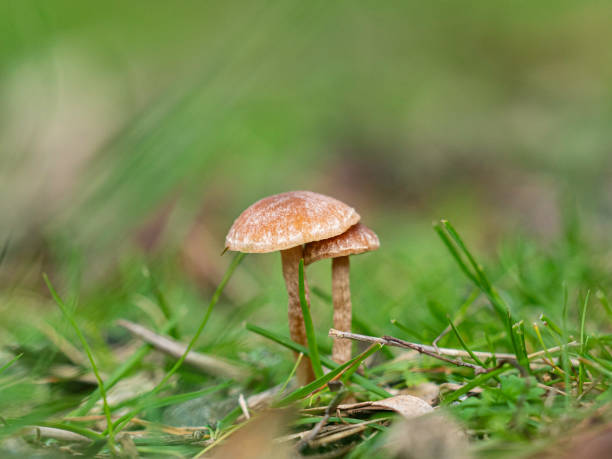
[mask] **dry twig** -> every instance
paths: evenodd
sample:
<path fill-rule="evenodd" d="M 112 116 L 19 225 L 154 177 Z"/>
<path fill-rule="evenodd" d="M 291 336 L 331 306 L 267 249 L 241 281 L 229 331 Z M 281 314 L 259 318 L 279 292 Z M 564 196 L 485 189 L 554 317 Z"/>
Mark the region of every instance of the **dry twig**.
<path fill-rule="evenodd" d="M 431 346 L 413 343 L 389 336 L 376 337 L 340 331 L 332 328 L 329 332 L 329 336 L 333 337 L 349 339 L 371 343 L 375 343 L 414 350 L 418 352 L 446 362 L 460 366 L 472 368 L 477 373 L 483 373 L 491 370 L 474 364 L 464 362 L 459 360 L 448 359 L 442 356 L 471 358 L 469 353 L 462 350 L 446 348 L 438 348 Z M 513 354 L 507 353 L 495 353 L 476 351 L 472 353 L 479 358 L 485 359 L 494 357 L 500 360 L 517 361 L 517 357 Z M 528 355 L 528 360 L 535 360 L 541 363 L 547 363 L 545 357 L 546 353 L 555 353 L 562 350 L 562 346 L 557 346 L 543 351 L 539 351 Z M 572 347 L 579 346 L 579 343 L 572 341 L 565 346 Z M 572 364 L 577 365 L 579 362 L 574 363 L 575 358 L 570 360 Z"/>
<path fill-rule="evenodd" d="M 321 420 L 314 426 L 312 430 L 307 433 L 296 445 L 296 449 L 300 451 L 314 439 L 319 433 L 321 429 L 328 421 L 331 416 L 336 410 L 346 394 L 345 390 L 340 390 L 325 409 L 324 414 Z"/>
<path fill-rule="evenodd" d="M 91 439 L 83 435 L 62 429 L 42 426 L 33 426 L 27 428 L 24 432 L 25 435 L 30 435 L 43 438 L 50 438 L 63 441 L 74 442 L 91 442 Z"/>
<path fill-rule="evenodd" d="M 223 376 L 238 380 L 248 377 L 248 372 L 244 369 L 239 367 L 234 364 L 222 359 L 190 350 L 184 361 L 194 367 L 211 374 Z M 175 358 L 180 358 L 186 350 L 186 346 L 175 341 L 169 338 L 158 334 L 138 324 L 125 320 L 118 320 L 117 324 L 126 329 L 139 338 L 148 343 L 157 349 Z"/>

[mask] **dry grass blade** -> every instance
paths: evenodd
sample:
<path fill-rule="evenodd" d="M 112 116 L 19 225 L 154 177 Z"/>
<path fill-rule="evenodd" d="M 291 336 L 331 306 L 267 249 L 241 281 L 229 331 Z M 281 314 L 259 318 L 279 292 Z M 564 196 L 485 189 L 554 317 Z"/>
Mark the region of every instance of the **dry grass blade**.
<path fill-rule="evenodd" d="M 325 407 L 324 415 L 320 421 L 313 427 L 311 431 L 306 434 L 296 445 L 296 449 L 300 451 L 314 439 L 319 433 L 323 427 L 328 421 L 332 413 L 336 410 L 340 403 L 346 395 L 345 391 L 341 390 L 332 400 L 326 408 Z"/>
<path fill-rule="evenodd" d="M 45 322 L 39 322 L 36 326 L 40 332 L 44 334 L 68 359 L 78 366 L 87 368 L 88 364 L 88 360 L 86 356 L 63 336 L 56 331 L 51 325 Z"/>
<path fill-rule="evenodd" d="M 369 425 L 376 424 L 380 424 L 387 421 L 383 419 L 376 419 L 372 420 L 368 420 L 357 424 L 342 424 L 328 425 L 321 428 L 315 439 L 311 440 L 309 444 L 311 447 L 315 447 L 335 441 L 365 430 Z M 301 432 L 287 435 L 273 439 L 275 444 L 280 444 L 296 440 L 304 439 L 313 430 L 308 430 Z M 332 436 L 332 440 L 324 440 Z"/>
<path fill-rule="evenodd" d="M 186 363 L 207 373 L 239 380 L 239 379 L 248 377 L 248 371 L 226 360 L 193 351 L 191 351 L 185 358 Z M 138 324 L 125 320 L 118 320 L 117 324 L 131 332 L 131 333 L 154 347 L 158 350 L 176 358 L 180 358 L 186 350 L 186 346 L 166 337 L 160 335 Z"/>
<path fill-rule="evenodd" d="M 338 426 L 338 428 L 327 432 L 319 437 L 310 442 L 310 446 L 314 448 L 321 447 L 344 439 L 365 431 L 372 422 L 367 422 L 346 426 Z"/>
<path fill-rule="evenodd" d="M 244 416 L 247 420 L 251 417 L 249 412 L 247 403 L 242 393 L 240 393 L 238 401 L 239 401 L 239 405 L 242 411 Z"/>
<path fill-rule="evenodd" d="M 33 426 L 25 429 L 24 431 L 24 435 L 33 436 L 43 438 L 47 438 L 69 442 L 73 442 L 88 443 L 92 441 L 91 439 L 83 435 L 73 432 L 57 428 L 40 426 Z"/>

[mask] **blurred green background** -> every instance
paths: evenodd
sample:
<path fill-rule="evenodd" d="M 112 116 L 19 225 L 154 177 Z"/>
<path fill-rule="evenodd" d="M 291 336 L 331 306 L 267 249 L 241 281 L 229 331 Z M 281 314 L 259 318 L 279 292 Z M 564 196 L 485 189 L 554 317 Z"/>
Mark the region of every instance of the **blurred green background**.
<path fill-rule="evenodd" d="M 241 210 L 263 196 L 303 188 L 331 195 L 353 205 L 381 238 L 381 250 L 353 261 L 355 317 L 372 316 L 380 333 L 393 316 L 416 320 L 412 338 L 431 341 L 445 326 L 445 310 L 455 310 L 469 290 L 430 225 L 435 219 L 448 218 L 483 258 L 511 255 L 529 260 L 534 250 L 523 238 L 537 241 L 554 253 L 557 239 L 572 237 L 578 219 L 589 238 L 606 248 L 612 210 L 612 32 L 609 1 L 481 1 L 295 2 L 107 1 L 100 2 L 6 0 L 0 3 L 0 239 L 3 248 L 0 281 L 3 344 L 41 346 L 53 338 L 38 322 L 51 321 L 58 330 L 68 330 L 40 278 L 46 271 L 63 295 L 88 318 L 86 333 L 99 345 L 122 333 L 110 320 L 126 316 L 142 322 L 143 310 L 152 314 L 149 279 L 152 272 L 177 313 L 184 336 L 193 331 L 206 301 L 232 257 L 220 257 L 226 231 Z M 221 352 L 245 337 L 242 320 L 265 321 L 285 334 L 285 295 L 277 255 L 249 256 L 234 278 L 212 322 L 227 335 L 203 338 L 209 351 Z M 556 282 L 584 279 L 582 262 L 560 266 L 548 259 L 545 297 L 520 303 L 553 304 L 561 293 Z M 329 291 L 329 265 L 309 267 L 310 285 Z M 332 315 L 326 304 L 314 304 L 323 343 Z M 609 268 L 608 250 L 600 249 L 594 262 Z M 101 352 L 102 366 L 112 367 L 114 356 Z M 288 352 L 281 371 L 292 368 Z M 421 313 L 406 310 L 427 304 Z M 605 287 L 609 279 L 594 279 Z"/>

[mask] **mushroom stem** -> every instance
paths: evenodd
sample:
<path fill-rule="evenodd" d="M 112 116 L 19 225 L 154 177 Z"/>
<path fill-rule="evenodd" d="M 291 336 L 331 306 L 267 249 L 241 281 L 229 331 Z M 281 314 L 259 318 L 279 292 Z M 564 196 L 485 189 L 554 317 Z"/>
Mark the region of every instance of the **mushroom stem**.
<path fill-rule="evenodd" d="M 352 312 L 352 307 L 350 293 L 349 268 L 349 256 L 340 256 L 332 259 L 332 287 L 333 307 L 334 311 L 333 316 L 333 323 L 335 329 L 347 332 L 351 332 Z M 336 338 L 333 343 L 332 356 L 333 360 L 340 364 L 347 362 L 351 357 L 351 348 L 352 342 L 346 339 Z"/>
<path fill-rule="evenodd" d="M 288 316 L 290 336 L 293 341 L 306 347 L 308 346 L 303 316 L 300 303 L 299 292 L 299 262 L 303 255 L 303 248 L 302 245 L 281 251 L 282 269 L 289 300 L 288 307 Z M 310 359 L 303 358 L 297 370 L 298 381 L 303 385 L 315 380 L 315 376 L 311 366 Z M 309 291 L 306 279 L 304 279 L 305 294 L 308 305 L 310 308 L 310 302 Z"/>

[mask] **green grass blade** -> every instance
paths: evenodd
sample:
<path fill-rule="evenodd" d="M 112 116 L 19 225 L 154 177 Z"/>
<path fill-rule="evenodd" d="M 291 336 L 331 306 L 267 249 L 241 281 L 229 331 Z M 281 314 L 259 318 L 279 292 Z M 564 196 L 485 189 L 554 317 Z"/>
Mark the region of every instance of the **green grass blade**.
<path fill-rule="evenodd" d="M 580 350 L 581 354 L 585 354 L 586 350 L 587 338 L 585 332 L 585 327 L 586 315 L 588 304 L 590 297 L 590 289 L 586 295 L 581 312 L 580 323 Z M 586 374 L 584 363 L 580 360 L 579 368 L 578 389 L 578 393 L 581 394 L 583 393 L 584 380 L 585 380 Z"/>
<path fill-rule="evenodd" d="M 8 249 L 10 244 L 10 238 L 7 238 L 4 243 L 1 251 L 0 252 L 0 265 L 2 264 L 8 253 Z"/>
<path fill-rule="evenodd" d="M 305 294 L 304 271 L 304 260 L 300 258 L 299 267 L 299 291 L 300 303 L 304 321 L 309 351 L 309 355 L 315 376 L 318 379 L 323 376 L 323 371 L 321 365 L 312 318 L 310 313 L 310 309 L 307 302 Z"/>
<path fill-rule="evenodd" d="M 488 291 L 492 291 L 492 286 L 484 272 L 482 265 L 478 264 L 475 259 L 457 232 L 448 220 L 441 220 L 441 223 L 451 236 L 455 243 L 461 250 L 465 255 L 475 271 L 476 275 L 484 289 Z"/>
<path fill-rule="evenodd" d="M 12 359 L 0 367 L 0 375 L 11 366 L 24 355 L 21 353 L 12 358 Z"/>
<path fill-rule="evenodd" d="M 610 365 L 609 363 L 596 358 L 587 354 L 581 358 L 581 362 L 590 367 L 604 376 L 609 379 L 612 379 L 612 371 L 609 367 Z"/>
<path fill-rule="evenodd" d="M 596 296 L 600 303 L 604 309 L 609 319 L 612 320 L 612 308 L 611 308 L 607 297 L 604 293 L 603 291 L 599 290 L 596 292 Z"/>
<path fill-rule="evenodd" d="M 146 268 L 146 272 L 149 278 L 150 282 L 150 287 L 152 292 L 156 299 L 158 305 L 165 317 L 168 322 L 172 321 L 173 314 L 172 314 L 170 306 L 164 294 L 160 288 L 156 278 L 150 270 L 149 268 Z M 168 333 L 173 339 L 179 340 L 180 336 L 177 325 L 173 325 Z"/>
<path fill-rule="evenodd" d="M 310 286 L 310 292 L 318 297 L 325 302 L 331 305 L 333 302 L 332 296 L 316 286 L 312 286 L 311 288 Z"/>
<path fill-rule="evenodd" d="M 409 337 L 413 337 L 419 340 L 419 341 L 423 341 L 423 338 L 421 334 L 420 334 L 415 330 L 409 328 L 409 327 L 402 323 L 398 320 L 394 318 L 390 320 L 391 324 L 408 335 Z"/>
<path fill-rule="evenodd" d="M 239 418 L 242 413 L 242 409 L 240 406 L 236 406 L 225 416 L 218 422 L 218 430 L 224 430 L 232 424 Z"/>
<path fill-rule="evenodd" d="M 93 372 L 97 381 L 103 402 L 103 407 L 107 423 L 107 431 L 109 446 L 110 450 L 114 450 L 113 426 L 110 408 L 108 404 L 105 388 L 90 347 L 81 331 L 72 315 L 64 303 L 55 290 L 46 274 L 43 273 L 43 278 L 53 298 L 68 321 L 75 331 L 86 353 L 92 367 Z"/>
<path fill-rule="evenodd" d="M 346 459 L 358 459 L 366 457 L 376 457 L 374 453 L 378 452 L 379 443 L 383 443 L 381 442 L 384 441 L 385 437 L 381 431 L 377 431 L 369 437 L 357 445 L 346 457 Z"/>
<path fill-rule="evenodd" d="M 108 391 L 135 367 L 135 366 L 139 364 L 142 360 L 153 348 L 150 344 L 145 344 L 140 347 L 122 364 L 111 374 L 105 384 L 105 389 Z M 86 414 L 93 408 L 100 397 L 100 391 L 98 387 L 87 397 L 87 401 L 71 414 L 72 417 L 84 416 Z M 167 323 L 161 328 L 160 333 L 165 333 L 172 327 L 172 322 Z"/>
<path fill-rule="evenodd" d="M 481 287 L 479 280 L 474 275 L 468 268 L 461 256 L 452 242 L 440 224 L 441 223 L 434 224 L 434 229 L 437 233 L 457 263 L 464 274 L 477 286 Z"/>
<path fill-rule="evenodd" d="M 375 344 L 370 346 L 367 350 L 363 352 L 355 362 L 345 373 L 342 377 L 343 382 L 348 382 L 352 377 L 355 373 L 363 361 L 371 355 L 384 347 L 382 344 Z"/>
<path fill-rule="evenodd" d="M 463 348 L 477 364 L 486 369 L 486 366 L 472 351 L 467 345 L 459 333 L 459 332 L 450 318 L 448 316 L 448 321 L 450 326 L 457 338 L 460 344 Z"/>
<path fill-rule="evenodd" d="M 281 400 L 278 404 L 278 406 L 285 406 L 293 402 L 308 396 L 309 395 L 326 384 L 348 368 L 358 364 L 370 355 L 380 349 L 381 345 L 379 343 L 371 346 L 365 351 L 347 362 L 339 366 L 333 370 L 312 382 L 296 390 Z"/>
<path fill-rule="evenodd" d="M 498 368 L 487 373 L 482 374 L 476 377 L 469 382 L 464 385 L 459 389 L 453 392 L 447 396 L 442 400 L 442 405 L 448 405 L 456 400 L 463 395 L 467 393 L 474 388 L 479 386 L 484 383 L 490 379 L 498 376 L 512 368 L 506 364 Z"/>
<path fill-rule="evenodd" d="M 585 328 L 586 314 L 589 301 L 590 297 L 590 289 L 586 295 L 581 312 L 580 332 L 580 336 L 581 352 L 584 353 L 585 351 L 586 337 L 585 332 Z"/>
<path fill-rule="evenodd" d="M 283 336 L 257 326 L 247 322 L 246 326 L 247 330 L 269 339 L 287 348 L 296 352 L 301 352 L 307 355 L 309 351 L 306 347 L 302 346 Z M 352 381 L 381 398 L 391 397 L 391 394 L 384 390 L 368 379 L 358 374 L 352 374 Z M 323 365 L 330 369 L 336 369 L 339 365 L 326 357 L 322 357 L 321 360 Z"/>
<path fill-rule="evenodd" d="M 301 362 L 304 357 L 304 354 L 300 352 L 288 376 L 282 385 L 278 392 L 278 395 L 282 395 L 291 380 L 295 374 Z"/>
<path fill-rule="evenodd" d="M 245 256 L 244 252 L 237 254 L 227 270 L 222 280 L 211 298 L 207 311 L 196 332 L 188 344 L 184 353 L 166 374 L 162 379 L 147 395 L 152 396 L 158 393 L 165 385 L 170 378 L 178 370 L 193 347 L 207 324 L 210 316 L 224 289 L 231 277 L 233 273 Z M 124 426 L 144 408 L 140 406 L 121 417 L 114 423 L 114 427 L 118 430 Z"/>
<path fill-rule="evenodd" d="M 151 400 L 147 403 L 146 408 L 155 408 L 182 403 L 200 397 L 214 393 L 227 388 L 234 382 L 232 381 L 226 381 L 226 382 L 210 387 L 198 391 L 194 391 Z"/>
<path fill-rule="evenodd" d="M 563 333 L 561 329 L 551 318 L 544 314 L 540 314 L 540 320 L 551 330 L 556 333 L 559 337 L 563 338 Z"/>
<path fill-rule="evenodd" d="M 512 330 L 515 336 L 515 341 L 520 352 L 517 356 L 519 362 L 527 371 L 531 372 L 527 351 L 525 339 L 524 323 L 522 320 L 517 323 L 513 325 Z"/>

